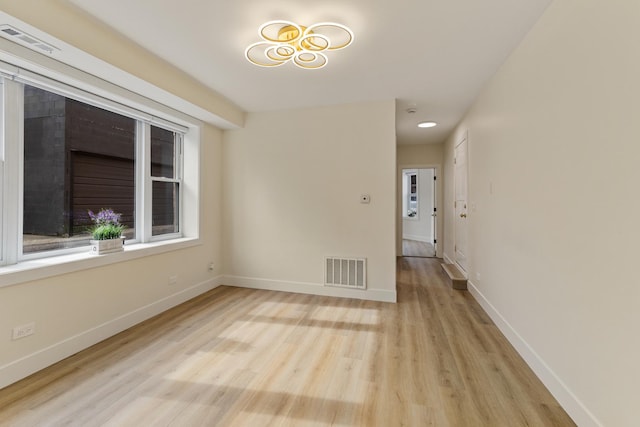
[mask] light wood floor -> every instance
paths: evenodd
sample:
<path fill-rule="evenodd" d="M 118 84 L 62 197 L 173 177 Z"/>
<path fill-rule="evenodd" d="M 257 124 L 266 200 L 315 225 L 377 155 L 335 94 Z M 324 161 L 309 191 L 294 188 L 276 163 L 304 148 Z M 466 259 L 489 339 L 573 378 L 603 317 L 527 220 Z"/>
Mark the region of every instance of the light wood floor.
<path fill-rule="evenodd" d="M 403 256 L 418 257 L 435 257 L 436 255 L 434 245 L 430 243 L 412 240 L 407 239 L 403 239 L 403 253 L 402 251 Z"/>
<path fill-rule="evenodd" d="M 398 304 L 393 304 L 221 287 L 118 335 L 0 391 L 0 426 L 19 426 L 270 426 L 570 426 L 574 425 L 467 292 L 450 290 L 445 284 L 437 259 L 400 258 L 398 262 Z"/>

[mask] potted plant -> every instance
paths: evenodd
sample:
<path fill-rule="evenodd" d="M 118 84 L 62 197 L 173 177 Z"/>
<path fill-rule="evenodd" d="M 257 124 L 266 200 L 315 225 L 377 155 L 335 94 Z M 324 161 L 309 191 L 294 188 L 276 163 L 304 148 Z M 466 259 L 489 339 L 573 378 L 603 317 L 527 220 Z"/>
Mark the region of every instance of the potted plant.
<path fill-rule="evenodd" d="M 94 224 L 91 229 L 93 240 L 90 240 L 91 248 L 91 253 L 98 255 L 123 251 L 123 245 L 125 238 L 122 234 L 125 226 L 120 223 L 121 214 L 115 212 L 111 209 L 102 208 L 96 215 L 89 209 L 88 214 Z"/>

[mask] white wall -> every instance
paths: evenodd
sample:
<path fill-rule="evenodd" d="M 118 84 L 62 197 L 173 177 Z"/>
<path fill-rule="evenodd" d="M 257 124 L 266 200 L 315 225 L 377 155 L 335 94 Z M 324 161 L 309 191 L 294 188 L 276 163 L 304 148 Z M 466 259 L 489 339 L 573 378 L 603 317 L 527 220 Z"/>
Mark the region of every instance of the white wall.
<path fill-rule="evenodd" d="M 419 145 L 398 145 L 396 149 L 397 155 L 397 161 L 398 165 L 410 165 L 414 164 L 425 165 L 439 165 L 442 163 L 444 151 L 444 144 L 421 144 Z"/>
<path fill-rule="evenodd" d="M 637 185 L 640 180 L 638 132 L 640 113 L 640 56 L 637 49 L 640 38 L 640 2 L 625 0 L 556 0 L 487 86 L 447 144 L 445 149 L 447 226 L 445 252 L 452 257 L 453 183 L 453 147 L 466 129 L 469 133 L 469 202 L 477 208 L 469 212 L 469 269 L 472 291 L 574 419 L 581 426 L 600 425 L 621 427 L 638 425 L 640 338 L 640 293 L 636 269 L 640 231 L 637 218 L 640 207 Z"/>
<path fill-rule="evenodd" d="M 245 129 L 224 132 L 224 214 L 226 274 L 224 284 L 395 301 L 395 101 L 386 101 L 287 111 L 248 114 Z M 324 287 L 324 256 L 365 257 L 368 261 L 368 291 Z M 371 204 L 361 204 L 359 198 L 364 193 L 371 195 Z"/>
<path fill-rule="evenodd" d="M 434 169 L 409 169 L 418 173 L 418 213 L 415 217 L 407 218 L 403 218 L 403 228 L 402 233 L 403 239 L 407 239 L 432 243 L 433 241 L 433 219 L 432 215 L 433 211 L 434 183 Z"/>

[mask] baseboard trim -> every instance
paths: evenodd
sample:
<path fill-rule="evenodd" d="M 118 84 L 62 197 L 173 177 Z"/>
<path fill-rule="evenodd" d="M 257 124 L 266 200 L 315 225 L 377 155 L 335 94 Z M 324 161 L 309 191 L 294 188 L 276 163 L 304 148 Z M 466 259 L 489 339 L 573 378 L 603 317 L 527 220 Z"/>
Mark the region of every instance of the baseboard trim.
<path fill-rule="evenodd" d="M 0 388 L 5 387 L 51 365 L 131 327 L 139 323 L 221 285 L 221 276 L 218 277 L 202 282 L 118 317 L 28 355 L 4 365 L 0 367 Z"/>
<path fill-rule="evenodd" d="M 510 324 L 471 281 L 468 281 L 468 290 L 489 316 L 507 339 L 569 415 L 578 426 L 585 426 L 602 427 L 602 425 L 577 397 L 523 338 Z"/>
<path fill-rule="evenodd" d="M 255 289 L 279 291 L 296 293 L 357 299 L 396 303 L 397 299 L 397 294 L 395 290 L 391 291 L 371 289 L 361 290 L 325 286 L 321 284 L 267 279 L 227 275 L 222 277 L 222 284 L 230 286 Z"/>
<path fill-rule="evenodd" d="M 445 253 L 443 253 L 443 259 L 445 262 L 446 263 L 451 264 L 455 264 L 453 260 Z"/>

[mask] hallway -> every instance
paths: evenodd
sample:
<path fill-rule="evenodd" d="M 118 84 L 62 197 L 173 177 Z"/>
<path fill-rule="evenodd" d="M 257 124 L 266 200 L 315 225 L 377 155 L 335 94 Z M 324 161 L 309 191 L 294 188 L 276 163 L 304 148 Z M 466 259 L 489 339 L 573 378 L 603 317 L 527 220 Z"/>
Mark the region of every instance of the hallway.
<path fill-rule="evenodd" d="M 431 258 L 436 256 L 436 252 L 433 244 L 431 243 L 407 239 L 402 239 L 402 253 L 404 257 L 422 257 Z"/>

